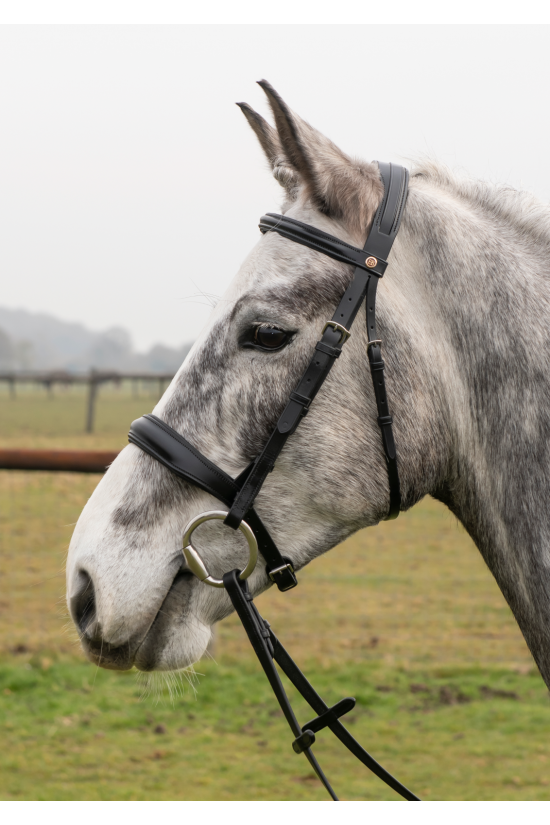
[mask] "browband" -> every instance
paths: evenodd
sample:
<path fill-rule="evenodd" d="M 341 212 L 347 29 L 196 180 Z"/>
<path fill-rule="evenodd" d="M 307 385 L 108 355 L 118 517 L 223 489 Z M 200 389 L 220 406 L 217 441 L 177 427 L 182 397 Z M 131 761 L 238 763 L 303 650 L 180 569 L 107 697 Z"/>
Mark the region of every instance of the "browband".
<path fill-rule="evenodd" d="M 260 218 L 259 229 L 264 234 L 272 230 L 288 239 L 320 252 L 339 261 L 346 263 L 382 277 L 387 267 L 387 259 L 400 225 L 406 199 L 409 175 L 405 168 L 388 163 L 379 162 L 378 165 L 384 185 L 384 195 L 376 213 L 365 246 L 361 249 L 353 246 L 312 226 L 283 215 L 268 213 Z"/>
<path fill-rule="evenodd" d="M 387 262 L 381 258 L 376 258 L 376 264 L 368 267 L 366 261 L 371 257 L 375 257 L 365 250 L 354 247 L 309 225 L 283 215 L 268 213 L 260 218 L 259 229 L 264 234 L 270 231 L 275 231 L 282 236 L 320 252 L 334 259 L 382 276 L 387 266 Z"/>

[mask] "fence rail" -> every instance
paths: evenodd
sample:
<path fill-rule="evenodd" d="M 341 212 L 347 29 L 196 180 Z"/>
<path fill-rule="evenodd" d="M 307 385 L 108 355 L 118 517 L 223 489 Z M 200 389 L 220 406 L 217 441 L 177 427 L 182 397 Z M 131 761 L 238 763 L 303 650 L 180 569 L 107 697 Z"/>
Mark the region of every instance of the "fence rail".
<path fill-rule="evenodd" d="M 0 469 L 7 470 L 50 471 L 89 473 L 103 473 L 118 455 L 118 451 L 49 450 L 13 449 L 0 449 Z"/>
<path fill-rule="evenodd" d="M 0 371 L 0 380 L 10 383 L 39 383 L 47 385 L 52 384 L 72 384 L 76 383 L 87 384 L 93 381 L 101 383 L 108 381 L 119 381 L 127 379 L 144 380 L 156 380 L 171 381 L 174 376 L 174 372 L 121 372 L 112 370 L 104 371 L 93 369 L 86 373 L 74 373 L 62 370 L 44 371 Z"/>

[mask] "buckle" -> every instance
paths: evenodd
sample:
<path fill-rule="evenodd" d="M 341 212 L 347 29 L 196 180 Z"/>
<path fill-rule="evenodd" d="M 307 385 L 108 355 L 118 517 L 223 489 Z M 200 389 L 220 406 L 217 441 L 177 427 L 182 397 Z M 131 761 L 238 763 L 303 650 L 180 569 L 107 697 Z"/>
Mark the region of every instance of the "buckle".
<path fill-rule="evenodd" d="M 367 345 L 367 353 L 371 346 L 376 346 L 378 345 L 381 350 L 382 344 L 382 340 L 377 339 L 379 340 L 373 340 L 368 342 Z"/>
<path fill-rule="evenodd" d="M 338 343 L 343 345 L 351 335 L 351 332 L 342 325 L 336 322 L 331 320 L 326 323 L 322 331 L 323 335 L 328 327 L 332 327 L 336 331 L 341 333 L 341 337 Z"/>
<path fill-rule="evenodd" d="M 267 571 L 269 576 L 273 583 L 275 583 L 282 592 L 294 588 L 298 583 L 294 571 L 293 565 L 289 562 L 272 570 Z M 280 586 L 275 577 L 276 576 L 285 573 L 289 574 L 290 582 L 285 588 Z"/>

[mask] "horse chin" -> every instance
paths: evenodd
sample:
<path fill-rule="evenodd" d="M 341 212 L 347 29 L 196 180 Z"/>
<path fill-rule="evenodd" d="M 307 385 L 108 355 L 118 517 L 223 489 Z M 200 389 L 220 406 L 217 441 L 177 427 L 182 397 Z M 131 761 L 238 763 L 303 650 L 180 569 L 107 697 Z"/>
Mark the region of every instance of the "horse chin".
<path fill-rule="evenodd" d="M 135 667 L 142 672 L 162 671 L 177 671 L 188 667 L 198 661 L 206 650 L 212 634 L 211 628 L 198 622 L 193 622 L 192 633 L 185 627 L 167 628 L 166 632 L 150 632 L 138 650 L 134 662 Z"/>
<path fill-rule="evenodd" d="M 85 649 L 85 652 L 90 662 L 97 666 L 108 670 L 123 671 L 127 671 L 132 669 L 133 664 L 127 660 L 116 658 L 110 658 L 108 654 L 104 654 L 98 655 Z"/>
<path fill-rule="evenodd" d="M 83 643 L 84 652 L 91 663 L 104 669 L 119 671 L 128 671 L 134 667 L 141 672 L 165 671 L 175 671 L 187 668 L 199 660 L 206 650 L 211 637 L 211 629 L 204 625 L 200 631 L 195 626 L 191 645 L 187 639 L 184 644 L 185 634 L 181 634 L 179 639 L 168 638 L 149 633 L 144 641 L 137 651 L 135 658 L 131 658 L 119 649 L 110 650 L 107 644 L 100 652 Z"/>
<path fill-rule="evenodd" d="M 212 634 L 211 627 L 199 618 L 195 610 L 190 608 L 191 590 L 199 584 L 194 578 L 180 573 L 176 577 L 151 627 L 135 653 L 134 664 L 137 669 L 145 672 L 158 671 L 173 671 L 190 666 L 201 658 L 207 647 Z"/>
<path fill-rule="evenodd" d="M 82 646 L 87 658 L 95 665 L 104 669 L 122 671 L 127 671 L 135 667 L 142 672 L 163 671 L 175 671 L 188 667 L 198 661 L 206 650 L 213 632 L 210 627 L 195 620 L 191 622 L 184 620 L 173 625 L 161 620 L 160 622 L 155 621 L 141 644 L 132 656 L 128 647 L 113 647 L 104 642 L 99 648 L 83 639 Z"/>
<path fill-rule="evenodd" d="M 127 647 L 115 648 L 104 642 L 99 648 L 83 639 L 82 644 L 83 650 L 90 662 L 97 666 L 108 670 L 127 671 L 135 667 L 142 672 L 163 671 L 176 671 L 188 667 L 198 661 L 206 650 L 212 635 L 211 627 L 193 620 L 191 627 L 179 623 L 175 626 L 155 626 L 155 622 L 133 657 Z"/>

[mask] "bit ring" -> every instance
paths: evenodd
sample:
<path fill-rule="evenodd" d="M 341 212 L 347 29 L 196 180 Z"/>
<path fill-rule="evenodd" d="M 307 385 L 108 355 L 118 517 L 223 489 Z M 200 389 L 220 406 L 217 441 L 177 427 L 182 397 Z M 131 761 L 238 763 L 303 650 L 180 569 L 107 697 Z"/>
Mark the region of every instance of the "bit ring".
<path fill-rule="evenodd" d="M 185 529 L 183 539 L 183 553 L 189 569 L 203 582 L 214 587 L 223 588 L 224 584 L 222 579 L 216 579 L 209 574 L 200 556 L 191 543 L 191 535 L 199 525 L 210 520 L 224 520 L 229 512 L 216 510 L 205 512 L 194 518 L 188 523 Z M 255 568 L 258 557 L 258 546 L 256 538 L 251 528 L 246 522 L 242 521 L 238 528 L 245 536 L 249 549 L 249 560 L 246 566 L 239 574 L 239 579 L 244 580 L 249 577 Z"/>

